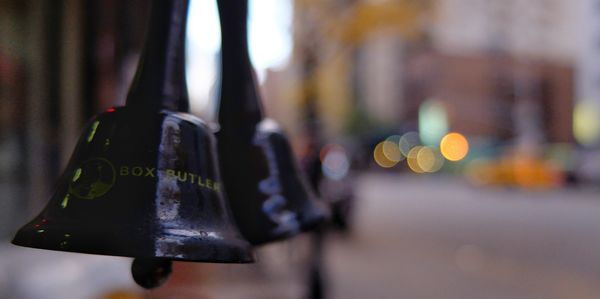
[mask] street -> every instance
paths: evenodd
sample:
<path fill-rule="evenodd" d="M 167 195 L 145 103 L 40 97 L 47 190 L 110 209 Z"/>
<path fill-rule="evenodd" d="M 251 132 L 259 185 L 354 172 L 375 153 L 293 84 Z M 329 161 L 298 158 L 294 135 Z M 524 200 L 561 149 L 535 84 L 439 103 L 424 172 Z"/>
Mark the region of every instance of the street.
<path fill-rule="evenodd" d="M 334 299 L 372 298 L 427 299 L 572 299 L 600 298 L 600 235 L 600 207 L 599 192 L 590 188 L 537 191 L 473 187 L 460 179 L 443 176 L 423 176 L 372 173 L 361 175 L 356 182 L 356 212 L 352 234 L 328 234 L 325 261 L 326 292 Z M 2 249 L 7 259 L 0 260 L 0 284 L 7 293 L 6 298 L 48 299 L 69 297 L 85 299 L 108 298 L 146 298 L 151 299 L 174 298 L 305 298 L 310 235 L 303 235 L 288 241 L 265 246 L 257 249 L 257 264 L 237 265 L 191 263 L 175 263 L 173 274 L 165 286 L 151 291 L 143 291 L 135 286 L 129 274 L 130 259 L 29 249 L 5 244 Z M 131 293 L 130 297 L 106 296 L 119 289 Z"/>
<path fill-rule="evenodd" d="M 497 188 L 484 189 L 470 186 L 459 180 L 443 178 L 372 174 L 363 176 L 357 183 L 357 209 L 355 233 L 351 238 L 338 238 L 329 245 L 328 255 L 331 289 L 334 298 L 513 298 L 600 298 L 600 237 L 598 233 L 600 226 L 600 199 L 594 190 L 523 191 Z"/>

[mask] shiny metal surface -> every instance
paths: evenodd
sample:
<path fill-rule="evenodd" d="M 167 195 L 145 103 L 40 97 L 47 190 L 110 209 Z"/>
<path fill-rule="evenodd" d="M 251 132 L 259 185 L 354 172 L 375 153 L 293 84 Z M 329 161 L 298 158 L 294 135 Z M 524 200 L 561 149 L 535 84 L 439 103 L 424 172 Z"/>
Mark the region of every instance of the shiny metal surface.
<path fill-rule="evenodd" d="M 221 171 L 233 214 L 241 232 L 252 244 L 258 245 L 290 237 L 302 231 L 309 230 L 327 218 L 328 212 L 325 206 L 316 198 L 299 169 L 286 136 L 274 121 L 264 118 L 253 69 L 248 54 L 246 19 L 248 4 L 246 0 L 218 0 L 218 5 L 221 23 L 222 37 L 222 74 L 220 95 L 219 116 L 220 130 L 217 134 Z"/>
<path fill-rule="evenodd" d="M 65 251 L 137 257 L 158 257 L 180 260 L 210 262 L 251 262 L 250 245 L 237 233 L 222 195 L 222 184 L 217 169 L 214 137 L 201 120 L 189 114 L 167 111 L 141 116 L 133 108 L 123 107 L 101 114 L 92 120 L 84 132 L 52 198 L 42 213 L 18 232 L 12 243 L 23 246 Z"/>

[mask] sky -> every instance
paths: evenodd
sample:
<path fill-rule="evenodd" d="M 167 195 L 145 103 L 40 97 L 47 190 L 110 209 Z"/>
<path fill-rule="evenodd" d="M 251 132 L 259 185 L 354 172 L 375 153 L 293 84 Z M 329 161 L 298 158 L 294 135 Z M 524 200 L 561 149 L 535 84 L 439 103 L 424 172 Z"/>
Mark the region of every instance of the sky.
<path fill-rule="evenodd" d="M 188 86 L 193 110 L 211 110 L 211 100 L 214 94 L 214 84 L 218 66 L 216 56 L 219 50 L 221 41 L 220 30 L 216 0 L 191 0 L 188 21 L 187 59 L 188 67 Z M 276 69 L 286 65 L 292 50 L 292 4 L 291 0 L 249 0 L 249 37 L 250 55 L 259 79 L 262 83 L 267 69 L 271 68 Z"/>

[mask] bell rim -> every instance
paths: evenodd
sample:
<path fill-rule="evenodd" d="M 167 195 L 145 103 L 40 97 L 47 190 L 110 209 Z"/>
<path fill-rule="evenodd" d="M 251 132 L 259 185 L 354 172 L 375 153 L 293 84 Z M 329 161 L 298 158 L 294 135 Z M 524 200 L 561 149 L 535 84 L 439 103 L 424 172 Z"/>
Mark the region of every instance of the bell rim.
<path fill-rule="evenodd" d="M 309 214 L 310 216 L 302 218 L 299 222 L 299 227 L 296 229 L 290 229 L 282 230 L 281 232 L 268 234 L 268 237 L 258 238 L 254 236 L 244 236 L 253 246 L 259 246 L 268 245 L 272 243 L 285 241 L 304 233 L 308 233 L 325 224 L 330 220 L 330 212 L 328 208 L 324 206 L 311 207 L 311 211 L 304 214 Z"/>
<path fill-rule="evenodd" d="M 53 244 L 44 240 L 36 239 L 31 235 L 37 234 L 33 229 L 25 228 L 21 228 L 11 240 L 11 244 L 22 247 L 63 252 L 110 256 L 136 258 L 158 258 L 184 262 L 212 263 L 221 264 L 247 264 L 256 262 L 252 250 L 252 246 L 244 239 L 238 238 L 228 244 L 230 257 L 224 257 L 216 255 L 207 255 L 205 256 L 190 254 L 186 256 L 164 254 L 160 255 L 152 254 L 142 254 L 132 253 L 139 248 L 132 248 L 128 250 L 121 250 L 112 248 L 103 250 L 98 248 L 94 248 L 83 245 L 84 246 L 63 247 L 59 244 Z M 220 244 L 214 244 L 195 245 L 196 248 L 200 253 L 202 249 L 209 249 Z"/>

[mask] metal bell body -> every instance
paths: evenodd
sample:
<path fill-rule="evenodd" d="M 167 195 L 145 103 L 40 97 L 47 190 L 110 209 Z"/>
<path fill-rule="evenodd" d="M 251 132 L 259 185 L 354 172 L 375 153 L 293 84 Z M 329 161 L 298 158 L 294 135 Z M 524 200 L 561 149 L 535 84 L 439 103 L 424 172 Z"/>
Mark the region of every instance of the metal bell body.
<path fill-rule="evenodd" d="M 45 209 L 32 221 L 19 230 L 13 241 L 17 245 L 45 249 L 120 256 L 160 258 L 189 261 L 239 263 L 252 261 L 250 245 L 242 238 L 234 226 L 222 193 L 223 188 L 218 171 L 214 136 L 201 120 L 189 114 L 164 110 L 156 113 L 140 113 L 135 109 L 124 107 L 108 110 L 94 118 L 87 126 L 53 195 Z"/>
<path fill-rule="evenodd" d="M 317 200 L 300 171 L 287 138 L 275 122 L 263 116 L 258 89 L 248 51 L 247 34 L 247 0 L 217 0 L 222 34 L 222 59 L 219 116 L 220 130 L 217 134 L 219 158 L 223 180 L 234 217 L 242 235 L 254 245 L 258 245 L 290 237 L 302 231 L 309 230 L 327 218 L 328 211 L 324 204 Z"/>
<path fill-rule="evenodd" d="M 227 193 L 235 219 L 242 234 L 253 244 L 257 245 L 287 238 L 300 232 L 309 230 L 323 221 L 328 215 L 327 209 L 316 197 L 308 186 L 298 167 L 287 138 L 276 123 L 268 118 L 258 124 L 251 140 L 244 142 L 242 137 L 236 141 L 228 140 L 223 131 L 218 134 L 220 161 Z"/>

